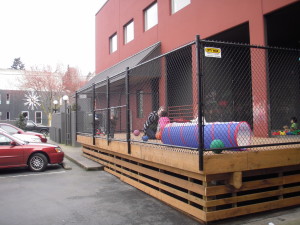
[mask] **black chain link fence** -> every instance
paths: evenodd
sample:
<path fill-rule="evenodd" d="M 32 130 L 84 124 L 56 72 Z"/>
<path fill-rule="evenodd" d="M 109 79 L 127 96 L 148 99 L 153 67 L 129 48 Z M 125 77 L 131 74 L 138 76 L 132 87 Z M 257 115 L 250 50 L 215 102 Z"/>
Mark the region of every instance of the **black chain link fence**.
<path fill-rule="evenodd" d="M 160 56 L 129 69 L 124 68 L 124 72 L 108 77 L 88 88 L 77 93 L 77 133 L 94 135 L 94 138 L 105 138 L 108 142 L 114 140 L 156 145 L 161 148 L 189 150 L 202 154 L 234 153 L 245 151 L 256 151 L 300 147 L 300 128 L 297 120 L 300 116 L 300 87 L 299 50 L 274 48 L 201 40 L 197 40 L 166 54 Z M 161 106 L 165 107 L 162 111 Z"/>

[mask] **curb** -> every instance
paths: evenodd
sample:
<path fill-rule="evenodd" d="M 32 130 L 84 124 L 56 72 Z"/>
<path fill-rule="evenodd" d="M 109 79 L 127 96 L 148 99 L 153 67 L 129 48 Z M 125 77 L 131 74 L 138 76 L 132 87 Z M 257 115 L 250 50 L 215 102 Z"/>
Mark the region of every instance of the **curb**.
<path fill-rule="evenodd" d="M 87 171 L 97 171 L 104 170 L 104 166 L 103 166 L 99 164 L 99 166 L 87 166 L 77 160 L 72 157 L 70 157 L 65 151 L 65 157 L 76 164 L 81 167 Z M 82 157 L 84 157 L 83 155 Z"/>

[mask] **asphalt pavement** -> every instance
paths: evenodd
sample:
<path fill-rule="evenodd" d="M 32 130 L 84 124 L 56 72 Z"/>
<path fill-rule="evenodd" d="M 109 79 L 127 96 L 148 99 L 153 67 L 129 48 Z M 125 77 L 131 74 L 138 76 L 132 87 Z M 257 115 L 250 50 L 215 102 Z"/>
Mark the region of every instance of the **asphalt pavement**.
<path fill-rule="evenodd" d="M 0 170 L 0 225 L 48 225 L 53 224 L 58 225 L 81 224 L 92 225 L 97 224 L 101 225 L 160 224 L 164 225 L 172 224 L 179 225 L 186 224 L 191 225 L 200 223 L 154 198 L 121 181 L 116 177 L 103 171 L 103 166 L 89 159 L 85 158 L 82 154 L 81 147 L 75 147 L 59 144 L 65 153 L 65 157 L 64 166 L 56 165 L 49 166 L 45 172 L 41 173 L 34 173 L 22 168 L 20 169 Z M 214 225 L 300 225 L 300 207 L 290 207 L 290 208 L 267 212 L 254 214 L 226 220 L 208 223 Z M 48 143 L 57 144 L 50 140 Z"/>

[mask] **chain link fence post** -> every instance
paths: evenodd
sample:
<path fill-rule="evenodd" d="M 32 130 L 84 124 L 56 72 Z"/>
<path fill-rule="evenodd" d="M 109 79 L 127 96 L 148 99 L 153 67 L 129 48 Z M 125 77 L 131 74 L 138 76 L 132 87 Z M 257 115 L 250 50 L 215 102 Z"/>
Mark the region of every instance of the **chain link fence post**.
<path fill-rule="evenodd" d="M 107 120 L 106 121 L 107 125 L 106 123 L 107 129 L 107 143 L 109 146 L 110 139 L 109 141 L 110 131 L 110 90 L 109 86 L 110 86 L 109 84 L 110 80 L 109 82 L 109 77 L 107 77 L 106 81 L 107 85 L 106 90 L 107 108 L 106 116 Z"/>
<path fill-rule="evenodd" d="M 127 67 L 126 70 L 125 78 L 126 96 L 126 138 L 128 149 L 128 154 L 131 154 L 130 134 L 130 102 L 129 85 L 129 67 Z"/>
<path fill-rule="evenodd" d="M 196 37 L 196 61 L 197 67 L 198 87 L 198 123 L 199 143 L 198 151 L 199 153 L 199 170 L 203 172 L 204 167 L 203 163 L 204 145 L 204 130 L 203 119 L 204 115 L 203 110 L 204 105 L 203 102 L 204 98 L 203 97 L 203 51 L 203 45 L 200 40 L 200 36 L 198 34 Z"/>
<path fill-rule="evenodd" d="M 93 114 L 93 118 L 92 122 L 93 120 L 93 126 L 92 124 L 93 128 L 93 145 L 95 145 L 95 137 L 96 133 L 95 130 L 96 132 L 95 119 L 95 115 L 96 117 L 95 112 L 95 84 L 93 84 L 92 89 L 93 90 L 92 97 L 92 107 L 93 111 L 92 116 Z"/>

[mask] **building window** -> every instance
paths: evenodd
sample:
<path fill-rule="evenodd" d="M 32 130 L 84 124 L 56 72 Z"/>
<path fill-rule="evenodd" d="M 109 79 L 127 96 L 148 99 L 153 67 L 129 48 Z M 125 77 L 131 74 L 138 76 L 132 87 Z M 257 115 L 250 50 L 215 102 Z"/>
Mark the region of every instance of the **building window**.
<path fill-rule="evenodd" d="M 143 108 L 143 98 L 144 92 L 142 90 L 138 90 L 140 91 L 137 91 L 137 116 L 138 118 L 142 118 L 144 117 Z"/>
<path fill-rule="evenodd" d="M 1 93 L 0 95 L 0 105 L 1 103 Z"/>
<path fill-rule="evenodd" d="M 172 10 L 172 14 L 173 14 L 182 9 L 191 3 L 191 0 L 171 0 Z"/>
<path fill-rule="evenodd" d="M 110 53 L 112 53 L 116 51 L 117 51 L 117 34 L 116 33 L 110 37 L 110 42 L 109 40 L 110 44 Z"/>
<path fill-rule="evenodd" d="M 42 123 L 42 112 L 38 111 L 36 111 L 35 114 L 35 123 L 40 124 Z"/>
<path fill-rule="evenodd" d="M 7 112 L 6 115 L 6 120 L 10 120 L 10 112 Z"/>
<path fill-rule="evenodd" d="M 10 104 L 10 94 L 7 94 L 6 97 L 6 104 Z"/>
<path fill-rule="evenodd" d="M 158 9 L 157 2 L 156 2 L 153 4 L 144 11 L 144 17 L 145 27 L 145 31 L 146 31 L 158 24 Z"/>
<path fill-rule="evenodd" d="M 134 22 L 132 19 L 132 21 L 125 25 L 124 28 L 124 43 L 126 44 L 133 40 L 134 38 Z"/>
<path fill-rule="evenodd" d="M 0 112 L 0 120 L 2 120 L 2 112 Z"/>
<path fill-rule="evenodd" d="M 23 111 L 21 112 L 24 117 L 24 118 L 29 119 L 29 111 Z"/>

